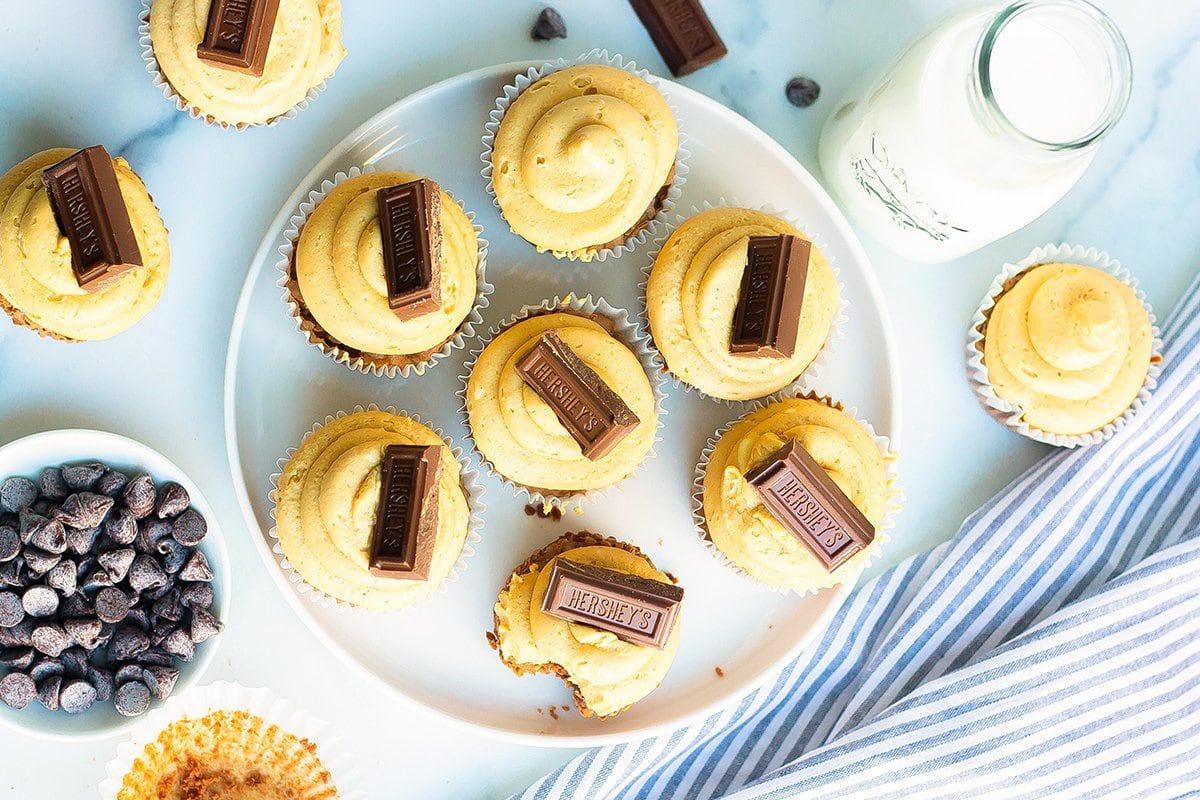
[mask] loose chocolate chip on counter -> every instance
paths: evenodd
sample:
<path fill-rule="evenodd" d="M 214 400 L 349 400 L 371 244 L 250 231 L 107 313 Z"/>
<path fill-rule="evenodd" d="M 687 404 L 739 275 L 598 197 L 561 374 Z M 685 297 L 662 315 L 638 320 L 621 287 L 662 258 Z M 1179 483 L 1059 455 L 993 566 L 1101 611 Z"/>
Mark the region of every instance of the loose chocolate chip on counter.
<path fill-rule="evenodd" d="M 17 625 L 25 619 L 25 611 L 23 605 L 22 598 L 15 593 L 10 591 L 0 592 L 0 628 L 11 628 Z"/>
<path fill-rule="evenodd" d="M 33 679 L 27 675 L 20 672 L 10 672 L 0 679 L 0 700 L 10 707 L 19 710 L 30 704 L 37 696 L 37 686 Z"/>
<path fill-rule="evenodd" d="M 207 530 L 207 523 L 203 516 L 193 509 L 189 508 L 180 514 L 173 522 L 173 536 L 178 543 L 190 547 L 200 544 L 206 536 Z"/>
<path fill-rule="evenodd" d="M 70 640 L 61 625 L 54 624 L 44 624 L 34 628 L 31 635 L 32 644 L 35 649 L 44 654 L 56 658 L 69 646 Z"/>
<path fill-rule="evenodd" d="M 151 556 L 142 553 L 135 557 L 130 567 L 128 575 L 128 581 L 130 588 L 139 593 L 145 590 L 164 586 L 168 581 L 168 575 Z"/>
<path fill-rule="evenodd" d="M 531 38 L 538 41 L 546 41 L 556 38 L 567 38 L 567 31 L 565 23 L 560 13 L 553 8 L 547 7 L 541 11 L 531 31 Z"/>
<path fill-rule="evenodd" d="M 58 501 L 63 499 L 70 494 L 72 490 L 65 482 L 61 469 L 53 467 L 43 470 L 40 479 L 41 494 L 49 500 Z"/>
<path fill-rule="evenodd" d="M 140 473 L 130 480 L 122 491 L 122 498 L 127 508 L 136 519 L 141 519 L 149 515 L 154 509 L 156 501 L 156 491 L 153 481 L 147 473 Z"/>
<path fill-rule="evenodd" d="M 10 526 L 0 526 L 0 562 L 6 562 L 11 560 L 17 556 L 20 552 L 21 544 L 20 536 L 16 529 Z"/>
<path fill-rule="evenodd" d="M 179 596 L 182 605 L 193 609 L 209 609 L 214 602 L 214 593 L 211 584 L 202 582 L 190 583 L 184 582 L 180 589 Z"/>
<path fill-rule="evenodd" d="M 113 661 L 126 661 L 134 659 L 150 647 L 149 639 L 146 633 L 135 627 L 124 625 L 117 629 L 111 643 L 111 653 Z"/>
<path fill-rule="evenodd" d="M 64 465 L 61 470 L 63 480 L 72 491 L 77 492 L 90 490 L 96 482 L 108 470 L 107 466 L 98 462 L 93 462 L 71 466 Z"/>
<path fill-rule="evenodd" d="M 13 476 L 6 479 L 0 483 L 0 509 L 15 513 L 32 506 L 38 497 L 38 487 L 32 480 L 19 476 Z"/>
<path fill-rule="evenodd" d="M 60 693 L 62 682 L 62 675 L 53 675 L 40 682 L 37 686 L 37 698 L 49 711 L 57 711 L 60 703 Z"/>
<path fill-rule="evenodd" d="M 101 525 L 104 519 L 115 503 L 113 498 L 87 491 L 83 491 L 69 496 L 63 500 L 62 504 L 54 513 L 55 518 L 64 524 L 79 528 L 91 528 Z"/>
<path fill-rule="evenodd" d="M 138 522 L 133 512 L 126 508 L 115 508 L 105 523 L 104 530 L 106 535 L 115 543 L 121 545 L 128 545 L 133 544 L 138 534 Z"/>
<path fill-rule="evenodd" d="M 161 564 L 164 570 L 171 575 L 179 572 L 186 562 L 191 552 L 189 548 L 175 539 L 164 539 L 158 543 L 157 550 L 162 555 Z"/>
<path fill-rule="evenodd" d="M 109 470 L 102 475 L 96 482 L 93 487 L 93 491 L 106 496 L 113 498 L 120 493 L 128 482 L 128 476 L 121 472 L 116 470 Z"/>
<path fill-rule="evenodd" d="M 61 555 L 48 552 L 32 546 L 27 546 L 23 553 L 26 566 L 30 577 L 39 578 L 63 560 Z"/>
<path fill-rule="evenodd" d="M 149 708 L 151 693 L 145 684 L 139 681 L 129 681 L 119 686 L 114 695 L 114 703 L 117 711 L 125 716 L 136 716 L 142 714 Z"/>
<path fill-rule="evenodd" d="M 100 693 L 96 686 L 86 680 L 78 679 L 70 682 L 62 687 L 60 694 L 60 706 L 63 711 L 72 714 L 80 713 L 89 709 L 100 697 Z M 111 696 L 111 688 L 108 695 Z"/>
<path fill-rule="evenodd" d="M 189 633 L 180 627 L 174 631 L 165 638 L 160 645 L 164 651 L 180 658 L 185 661 L 191 661 L 195 652 L 195 643 Z"/>
<path fill-rule="evenodd" d="M 95 609 L 97 617 L 103 622 L 116 623 L 123 621 L 128 615 L 131 605 L 131 599 L 123 590 L 112 586 L 101 589 L 97 594 L 95 600 Z"/>
<path fill-rule="evenodd" d="M 136 554 L 132 548 L 122 548 L 102 553 L 97 557 L 97 561 L 105 570 L 114 582 L 119 583 L 125 579 L 135 558 Z"/>
<path fill-rule="evenodd" d="M 180 579 L 186 581 L 199 581 L 208 582 L 213 580 L 214 576 L 208 564 L 207 560 L 201 551 L 195 550 L 179 574 Z"/>
<path fill-rule="evenodd" d="M 88 650 L 94 649 L 98 646 L 102 625 L 100 619 L 82 619 L 70 618 L 63 621 L 64 630 L 72 642 Z"/>
<path fill-rule="evenodd" d="M 156 506 L 156 515 L 161 519 L 171 519 L 182 513 L 190 503 L 190 497 L 186 489 L 176 482 L 167 482 L 162 485 Z"/>
<path fill-rule="evenodd" d="M 803 108 L 813 105 L 817 100 L 820 94 L 820 87 L 817 82 L 805 77 L 798 76 L 789 80 L 786 86 L 786 95 L 789 102 L 795 106 Z"/>
<path fill-rule="evenodd" d="M 10 670 L 26 670 L 33 664 L 35 653 L 31 647 L 10 647 L 8 648 L 0 649 L 0 664 Z"/>
<path fill-rule="evenodd" d="M 77 555 L 85 555 L 94 551 L 101 529 L 97 527 L 82 529 L 64 525 L 67 549 Z"/>
<path fill-rule="evenodd" d="M 59 596 L 53 589 L 47 586 L 37 585 L 26 589 L 22 597 L 22 605 L 28 616 L 41 618 L 54 615 L 59 606 Z"/>

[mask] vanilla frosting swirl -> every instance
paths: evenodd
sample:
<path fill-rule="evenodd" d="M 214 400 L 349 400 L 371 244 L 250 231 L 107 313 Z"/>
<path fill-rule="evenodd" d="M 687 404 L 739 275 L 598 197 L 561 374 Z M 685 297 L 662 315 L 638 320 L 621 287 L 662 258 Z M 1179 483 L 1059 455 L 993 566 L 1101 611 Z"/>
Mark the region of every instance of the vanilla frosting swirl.
<path fill-rule="evenodd" d="M 744 417 L 719 438 L 710 456 L 703 478 L 703 511 L 709 537 L 716 548 L 750 576 L 773 587 L 803 593 L 855 580 L 871 557 L 871 548 L 864 548 L 831 573 L 762 503 L 758 494 L 745 478 L 745 473 L 761 465 L 792 439 L 796 441 L 823 469 L 877 530 L 881 524 L 892 492 L 881 450 L 862 425 L 843 411 L 815 398 L 795 398 L 773 403 Z"/>
<path fill-rule="evenodd" d="M 705 211 L 686 221 L 672 233 L 656 258 L 647 286 L 647 313 L 653 338 L 668 366 L 678 378 L 712 396 L 733 401 L 764 397 L 792 383 L 812 363 L 824 345 L 840 305 L 838 286 L 832 268 L 815 244 L 811 249 L 794 355 L 784 359 L 730 354 L 732 324 L 747 259 L 749 237 L 788 235 L 808 239 L 788 223 L 764 212 L 740 208 L 719 208 Z"/>
<path fill-rule="evenodd" d="M 1020 408 L 1027 424 L 1052 433 L 1072 435 L 1095 431 L 1119 417 L 1132 405 L 1142 388 L 1151 363 L 1153 338 L 1148 312 L 1129 286 L 1100 269 L 1072 264 L 1054 263 L 1039 265 L 1022 274 L 991 308 L 984 339 L 984 363 L 995 394 Z"/>
<path fill-rule="evenodd" d="M 339 182 L 319 203 L 302 226 L 295 256 L 295 271 L 301 298 L 314 319 L 337 342 L 368 354 L 391 355 L 419 354 L 436 349 L 453 336 L 474 307 L 477 289 L 478 237 L 468 215 L 445 191 L 441 191 L 441 309 L 409 319 L 400 319 L 389 306 L 376 192 L 380 189 L 416 180 L 422 176 L 404 172 L 371 172 Z"/>
<path fill-rule="evenodd" d="M 480 452 L 501 475 L 527 487 L 554 492 L 571 492 L 603 487 L 618 482 L 636 469 L 652 447 L 657 426 L 656 402 L 649 378 L 635 352 L 593 318 L 565 312 L 552 312 L 531 317 L 507 328 L 483 349 L 470 375 L 465 396 L 473 439 Z M 545 332 L 555 330 L 561 338 L 636 414 L 640 423 L 608 453 L 595 461 L 584 456 L 577 442 L 558 420 L 553 409 L 526 384 L 515 365 Z"/>
<path fill-rule="evenodd" d="M 560 619 L 541 611 L 554 558 L 543 564 L 532 564 L 530 571 L 512 575 L 495 606 L 499 647 L 504 660 L 524 669 L 553 665 L 565 672 L 565 679 L 575 686 L 588 712 L 601 717 L 611 716 L 643 698 L 659 685 L 673 661 L 678 645 L 680 622 L 678 618 L 663 650 L 622 641 L 615 634 L 587 625 Z M 572 561 L 604 568 L 649 579 L 672 583 L 670 576 L 656 569 L 644 556 L 619 547 L 603 545 L 586 545 L 567 549 L 562 555 Z"/>
<path fill-rule="evenodd" d="M 62 338 L 81 341 L 105 339 L 129 329 L 156 305 L 165 289 L 170 259 L 166 229 L 142 181 L 122 157 L 113 160 L 117 181 L 130 218 L 143 265 L 124 273 L 116 282 L 101 291 L 89 293 L 80 287 L 73 269 L 69 242 L 60 232 L 42 176 L 44 170 L 78 151 L 68 148 L 55 148 L 39 152 L 14 167 L 0 179 L 0 297 L 34 326 Z"/>
<path fill-rule="evenodd" d="M 212 0 L 154 0 L 150 10 L 150 34 L 154 55 L 165 78 L 185 102 L 218 121 L 235 125 L 267 122 L 286 113 L 305 98 L 308 92 L 331 76 L 345 56 L 341 38 L 341 0 L 280 0 L 263 74 L 257 77 L 201 60 L 197 55 L 197 47 L 203 38 Z"/>
<path fill-rule="evenodd" d="M 674 117 L 664 98 L 651 85 L 623 69 L 588 63 L 553 72 L 530 85 L 510 104 L 496 132 L 491 161 L 493 186 L 502 211 L 512 230 L 544 251 L 588 257 L 590 251 L 619 239 L 638 225 L 672 175 L 679 138 Z"/>
<path fill-rule="evenodd" d="M 355 606 L 375 610 L 393 610 L 425 600 L 453 569 L 463 549 L 469 526 L 469 509 L 461 478 L 460 464 L 434 431 L 411 419 L 380 411 L 360 412 L 331 421 L 306 438 L 284 468 L 276 489 L 276 534 L 285 555 L 302 578 L 318 590 Z M 369 571 L 369 549 L 380 497 L 381 465 L 385 447 L 392 445 L 437 445 L 443 448 L 438 496 L 438 529 L 428 580 L 404 580 L 372 575 Z"/>

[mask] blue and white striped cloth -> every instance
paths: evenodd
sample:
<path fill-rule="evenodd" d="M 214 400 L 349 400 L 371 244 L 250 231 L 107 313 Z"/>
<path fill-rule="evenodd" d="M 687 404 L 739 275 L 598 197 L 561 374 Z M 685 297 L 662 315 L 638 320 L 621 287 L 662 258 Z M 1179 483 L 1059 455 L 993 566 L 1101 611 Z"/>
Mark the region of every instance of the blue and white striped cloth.
<path fill-rule="evenodd" d="M 1152 402 L 1126 428 L 1100 447 L 1055 453 L 1033 467 L 966 520 L 954 539 L 900 565 L 854 592 L 816 646 L 736 707 L 665 737 L 588 751 L 517 796 L 521 799 L 640 800 L 647 798 L 727 798 L 734 800 L 889 798 L 1200 798 L 1200 283 L 1197 278 L 1164 328 L 1165 368 Z"/>

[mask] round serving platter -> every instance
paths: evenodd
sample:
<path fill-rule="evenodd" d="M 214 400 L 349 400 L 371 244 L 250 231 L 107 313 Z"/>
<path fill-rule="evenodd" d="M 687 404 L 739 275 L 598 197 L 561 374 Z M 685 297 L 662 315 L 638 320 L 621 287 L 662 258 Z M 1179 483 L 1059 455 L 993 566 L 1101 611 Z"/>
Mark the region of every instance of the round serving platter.
<path fill-rule="evenodd" d="M 665 424 L 655 455 L 631 480 L 556 522 L 527 515 L 524 501 L 485 475 L 485 520 L 481 540 L 458 581 L 423 605 L 396 614 L 345 613 L 313 603 L 290 582 L 271 546 L 270 478 L 280 457 L 325 416 L 373 403 L 418 415 L 470 451 L 456 393 L 467 352 L 459 349 L 421 376 L 393 380 L 352 372 L 306 343 L 281 303 L 276 264 L 289 218 L 308 193 L 334 174 L 356 165 L 415 171 L 432 177 L 474 214 L 489 242 L 488 280 L 497 286 L 483 317 L 488 328 L 522 307 L 562 293 L 591 294 L 638 314 L 642 273 L 656 247 L 647 246 L 602 263 L 576 264 L 557 260 L 511 234 L 486 192 L 480 172 L 481 135 L 496 98 L 515 74 L 537 64 L 511 63 L 456 76 L 396 102 L 356 129 L 310 172 L 276 216 L 254 258 L 237 307 L 227 360 L 225 394 L 227 450 L 238 498 L 267 570 L 287 601 L 320 641 L 380 690 L 440 719 L 476 733 L 535 745 L 580 747 L 627 741 L 679 727 L 728 705 L 755 688 L 813 641 L 847 597 L 846 586 L 801 598 L 771 592 L 736 575 L 710 554 L 693 526 L 689 500 L 694 468 L 709 435 L 745 410 L 669 386 Z M 567 688 L 552 676 L 517 677 L 502 664 L 487 642 L 496 595 L 514 566 L 564 531 L 586 529 L 635 543 L 685 588 L 680 650 L 662 686 L 625 712 L 606 720 L 580 717 Z M 723 199 L 784 210 L 819 241 L 842 273 L 849 323 L 810 388 L 830 394 L 894 440 L 899 427 L 898 379 L 888 317 L 865 254 L 845 220 L 816 180 L 776 142 L 737 114 L 694 90 L 655 78 L 678 112 L 692 158 L 677 213 Z"/>

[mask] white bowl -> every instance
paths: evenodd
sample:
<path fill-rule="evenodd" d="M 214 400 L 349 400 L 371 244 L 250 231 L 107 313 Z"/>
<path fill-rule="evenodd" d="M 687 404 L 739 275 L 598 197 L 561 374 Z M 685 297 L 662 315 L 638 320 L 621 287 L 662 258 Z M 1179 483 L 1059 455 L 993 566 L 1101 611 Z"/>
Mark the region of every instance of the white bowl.
<path fill-rule="evenodd" d="M 177 482 L 188 491 L 192 506 L 206 518 L 209 533 L 200 547 L 214 574 L 214 615 L 227 623 L 230 603 L 229 556 L 213 510 L 197 486 L 169 459 L 147 446 L 122 436 L 94 430 L 66 429 L 33 434 L 0 447 L 0 480 L 16 475 L 25 475 L 36 480 L 44 467 L 95 460 L 131 474 L 140 471 L 148 472 L 157 485 L 167 480 Z M 116 711 L 111 701 L 96 704 L 86 712 L 72 715 L 62 711 L 52 712 L 36 701 L 18 711 L 0 703 L 0 725 L 39 738 L 82 740 L 119 736 L 138 723 L 140 717 L 124 717 Z M 179 662 L 180 675 L 173 694 L 179 694 L 195 684 L 213 661 L 221 638 L 219 634 L 197 646 L 195 659 L 187 663 Z"/>

